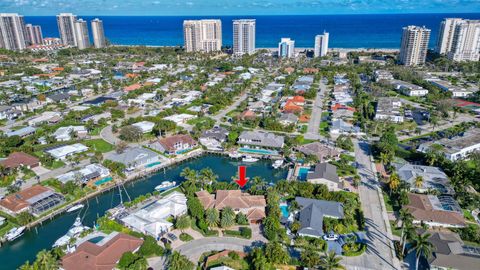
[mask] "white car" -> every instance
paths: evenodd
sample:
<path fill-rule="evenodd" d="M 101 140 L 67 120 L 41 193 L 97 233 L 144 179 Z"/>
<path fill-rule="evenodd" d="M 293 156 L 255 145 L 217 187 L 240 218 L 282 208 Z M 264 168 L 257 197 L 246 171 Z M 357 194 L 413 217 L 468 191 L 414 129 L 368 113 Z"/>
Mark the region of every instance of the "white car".
<path fill-rule="evenodd" d="M 335 241 L 339 239 L 339 235 L 332 233 L 328 233 L 330 234 L 325 234 L 323 237 L 324 240 L 329 241 Z"/>

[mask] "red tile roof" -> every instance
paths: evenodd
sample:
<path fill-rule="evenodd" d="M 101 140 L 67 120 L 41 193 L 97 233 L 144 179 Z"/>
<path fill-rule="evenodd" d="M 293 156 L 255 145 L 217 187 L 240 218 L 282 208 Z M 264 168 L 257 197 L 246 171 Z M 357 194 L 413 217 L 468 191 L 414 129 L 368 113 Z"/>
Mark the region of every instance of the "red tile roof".
<path fill-rule="evenodd" d="M 0 206 L 1 206 L 15 213 L 20 211 L 30 206 L 30 202 L 26 201 L 38 195 L 52 190 L 48 188 L 40 185 L 36 185 L 31 187 L 30 187 L 13 194 L 6 196 L 4 199 L 0 200 Z"/>
<path fill-rule="evenodd" d="M 39 164 L 39 159 L 35 157 L 25 153 L 21 152 L 14 152 L 9 155 L 7 159 L 0 161 L 0 165 L 6 168 L 16 168 L 22 166 L 35 166 Z"/>
<path fill-rule="evenodd" d="M 438 210 L 434 209 L 428 197 L 429 195 L 409 193 L 407 195 L 409 199 L 409 204 L 404 206 L 409 212 L 413 215 L 414 219 L 423 221 L 428 222 L 433 222 L 443 224 L 457 225 L 464 226 L 465 222 L 464 217 L 459 213 L 451 211 L 442 210 Z"/>
<path fill-rule="evenodd" d="M 124 91 L 128 92 L 136 90 L 141 88 L 143 86 L 137 83 L 135 84 L 133 84 L 129 86 L 124 87 Z"/>
<path fill-rule="evenodd" d="M 143 244 L 143 240 L 123 233 L 119 233 L 110 240 L 101 246 L 88 241 L 84 242 L 77 248 L 75 252 L 65 255 L 62 259 L 62 267 L 66 270 L 83 270 L 87 269 L 92 270 L 110 270 L 114 268 L 121 257 L 126 252 L 134 252 Z"/>
<path fill-rule="evenodd" d="M 173 146 L 178 143 L 184 144 L 188 144 L 191 146 L 196 146 L 197 144 L 195 140 L 190 136 L 185 134 L 179 134 L 168 137 L 160 139 L 159 142 L 168 152 L 173 152 L 177 149 Z"/>

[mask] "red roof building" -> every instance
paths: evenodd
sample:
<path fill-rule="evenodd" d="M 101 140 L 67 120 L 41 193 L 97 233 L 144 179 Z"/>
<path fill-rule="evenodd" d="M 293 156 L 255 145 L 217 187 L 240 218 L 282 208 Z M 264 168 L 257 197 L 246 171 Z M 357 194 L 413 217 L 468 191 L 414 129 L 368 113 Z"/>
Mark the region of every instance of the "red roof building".
<path fill-rule="evenodd" d="M 78 246 L 75 252 L 65 255 L 62 259 L 62 268 L 66 270 L 110 270 L 115 268 L 122 255 L 127 252 L 136 252 L 143 243 L 143 240 L 123 233 L 114 233 L 114 236 L 110 235 L 105 239 L 97 243 L 86 241 Z"/>
<path fill-rule="evenodd" d="M 5 168 L 16 168 L 24 166 L 28 168 L 32 168 L 36 167 L 40 165 L 40 162 L 38 158 L 22 152 L 15 152 L 10 154 L 7 158 L 1 161 L 0 160 L 0 165 L 4 167 Z"/>
<path fill-rule="evenodd" d="M 141 88 L 143 86 L 140 84 L 137 83 L 133 84 L 129 86 L 124 87 L 124 91 L 127 92 L 133 91 Z"/>

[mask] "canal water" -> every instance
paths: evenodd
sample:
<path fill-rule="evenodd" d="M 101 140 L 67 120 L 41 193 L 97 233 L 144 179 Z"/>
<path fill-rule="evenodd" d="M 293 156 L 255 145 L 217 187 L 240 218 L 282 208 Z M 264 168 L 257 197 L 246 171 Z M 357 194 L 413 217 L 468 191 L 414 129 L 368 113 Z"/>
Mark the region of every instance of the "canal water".
<path fill-rule="evenodd" d="M 132 200 L 136 197 L 146 193 L 154 191 L 154 187 L 166 180 L 180 182 L 184 181 L 180 175 L 181 171 L 187 167 L 197 170 L 208 167 L 212 169 L 219 177 L 218 181 L 231 181 L 231 177 L 237 175 L 237 165 L 247 165 L 247 177 L 259 176 L 265 179 L 267 183 L 285 179 L 287 175 L 287 169 L 272 169 L 270 161 L 262 160 L 254 163 L 244 164 L 242 162 L 234 160 L 224 156 L 209 155 L 206 155 L 178 164 L 166 169 L 165 172 L 161 171 L 146 178 L 133 181 L 124 186 Z M 65 234 L 73 223 L 79 212 L 65 213 L 57 216 L 52 220 L 47 221 L 40 225 L 28 231 L 22 236 L 13 242 L 4 244 L 0 249 L 0 260 L 1 264 L 0 269 L 15 269 L 28 260 L 31 262 L 35 259 L 35 255 L 42 249 L 50 249 L 53 243 L 60 237 Z M 85 215 L 83 222 L 86 226 L 92 227 L 97 217 L 104 215 L 107 210 L 120 204 L 120 198 L 118 189 L 113 189 L 87 201 L 88 203 L 88 209 L 86 203 L 80 214 L 81 216 Z M 123 194 L 124 202 L 128 197 Z"/>

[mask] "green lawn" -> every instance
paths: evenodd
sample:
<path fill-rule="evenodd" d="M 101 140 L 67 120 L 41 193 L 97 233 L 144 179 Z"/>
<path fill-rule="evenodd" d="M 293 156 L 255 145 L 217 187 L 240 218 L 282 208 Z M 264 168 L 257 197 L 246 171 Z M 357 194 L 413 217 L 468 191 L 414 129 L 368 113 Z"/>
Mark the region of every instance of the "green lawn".
<path fill-rule="evenodd" d="M 9 221 L 5 221 L 5 225 L 4 223 L 0 228 L 0 237 L 4 237 L 2 236 L 4 235 L 11 229 L 16 226 L 16 225 L 12 223 Z"/>
<path fill-rule="evenodd" d="M 102 139 L 94 139 L 90 140 L 84 141 L 85 145 L 89 147 L 92 151 L 98 151 L 104 153 L 114 150 L 114 146 L 110 144 Z"/>
<path fill-rule="evenodd" d="M 391 220 L 390 222 L 392 233 L 392 234 L 400 237 L 401 235 L 401 229 L 396 227 L 395 225 L 395 221 Z"/>
<path fill-rule="evenodd" d="M 393 206 L 391 201 L 390 198 L 387 193 L 383 192 L 383 196 L 387 212 L 393 212 Z"/>
<path fill-rule="evenodd" d="M 475 220 L 472 214 L 469 210 L 465 209 L 463 209 L 464 216 L 467 220 L 475 222 Z"/>
<path fill-rule="evenodd" d="M 55 162 L 54 160 L 51 166 L 44 166 L 47 167 L 49 169 L 54 170 L 52 169 L 57 169 L 61 167 L 65 166 L 65 163 L 59 160 L 55 160 Z"/>
<path fill-rule="evenodd" d="M 95 127 L 94 129 L 90 131 L 90 135 L 94 136 L 99 135 L 101 131 L 105 126 L 98 126 L 100 127 Z"/>

